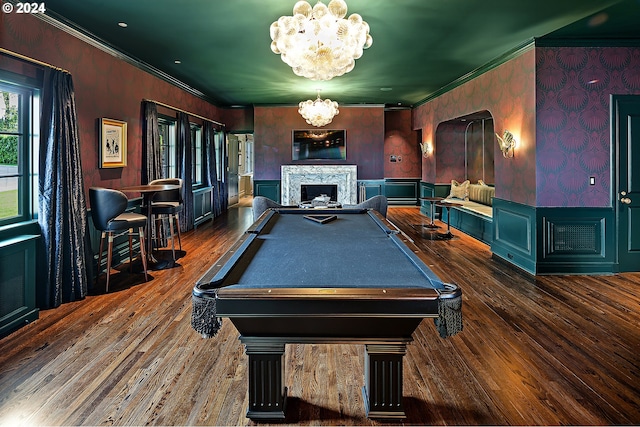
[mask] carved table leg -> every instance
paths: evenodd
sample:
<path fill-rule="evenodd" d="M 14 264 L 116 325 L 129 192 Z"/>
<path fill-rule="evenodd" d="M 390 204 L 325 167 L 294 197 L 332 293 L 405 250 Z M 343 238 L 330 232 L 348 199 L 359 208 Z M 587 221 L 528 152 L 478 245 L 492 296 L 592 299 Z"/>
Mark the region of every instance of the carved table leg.
<path fill-rule="evenodd" d="M 287 389 L 284 385 L 284 359 L 285 343 L 279 342 L 252 342 L 250 338 L 240 338 L 245 345 L 246 353 L 248 357 L 248 375 L 249 403 L 247 417 L 253 420 L 260 419 L 285 419 Z"/>
<path fill-rule="evenodd" d="M 402 401 L 403 383 L 403 357 L 406 352 L 406 343 L 396 344 L 367 344 L 365 348 L 365 385 L 363 389 L 363 394 L 368 418 L 406 418 Z"/>

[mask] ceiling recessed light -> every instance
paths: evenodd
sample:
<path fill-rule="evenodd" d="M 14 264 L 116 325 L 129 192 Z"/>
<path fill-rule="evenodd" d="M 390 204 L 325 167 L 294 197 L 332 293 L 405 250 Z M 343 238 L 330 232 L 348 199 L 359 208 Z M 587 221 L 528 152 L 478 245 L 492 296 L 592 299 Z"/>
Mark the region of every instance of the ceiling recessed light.
<path fill-rule="evenodd" d="M 390 87 L 382 87 L 381 86 L 380 91 L 390 91 L 393 89 Z"/>
<path fill-rule="evenodd" d="M 590 18 L 588 25 L 590 27 L 597 27 L 603 24 L 608 21 L 609 17 L 606 13 L 600 13 Z"/>
<path fill-rule="evenodd" d="M 119 26 L 123 28 L 124 28 L 128 27 L 128 24 L 124 22 L 119 22 L 118 25 Z"/>
<path fill-rule="evenodd" d="M 181 60 L 175 60 L 174 63 L 177 64 L 181 64 Z"/>

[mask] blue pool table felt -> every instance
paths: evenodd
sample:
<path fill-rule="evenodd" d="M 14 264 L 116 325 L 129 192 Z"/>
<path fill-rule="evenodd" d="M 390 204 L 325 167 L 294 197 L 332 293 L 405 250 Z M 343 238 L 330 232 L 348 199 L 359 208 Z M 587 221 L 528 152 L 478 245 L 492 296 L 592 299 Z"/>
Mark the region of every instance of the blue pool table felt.
<path fill-rule="evenodd" d="M 392 239 L 399 237 L 381 229 L 379 224 L 371 220 L 368 215 L 343 214 L 333 221 L 323 224 L 307 220 L 301 215 L 281 215 L 270 229 L 263 230 L 256 238 L 260 240 L 259 249 L 244 260 L 239 260 L 244 268 L 237 268 L 225 282 L 235 286 L 258 287 L 377 287 L 383 288 L 400 287 L 405 288 L 420 287 L 443 288 L 442 282 L 431 270 L 422 268 L 412 262 L 416 256 L 402 243 L 399 251 Z"/>

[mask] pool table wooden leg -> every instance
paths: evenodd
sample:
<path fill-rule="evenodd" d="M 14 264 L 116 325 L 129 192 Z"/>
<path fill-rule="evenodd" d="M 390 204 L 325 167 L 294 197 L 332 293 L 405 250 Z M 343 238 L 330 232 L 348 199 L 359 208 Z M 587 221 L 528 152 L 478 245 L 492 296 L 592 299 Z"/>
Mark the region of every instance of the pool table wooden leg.
<path fill-rule="evenodd" d="M 406 353 L 406 343 L 387 343 L 383 344 L 365 344 L 365 384 L 363 391 L 366 413 L 369 418 L 398 419 L 406 418 L 403 405 L 403 357 Z"/>
<path fill-rule="evenodd" d="M 287 389 L 284 385 L 284 360 L 285 342 L 266 342 L 262 340 L 253 341 L 249 338 L 241 337 L 248 359 L 248 378 L 249 402 L 247 417 L 253 420 L 260 419 L 285 419 Z"/>

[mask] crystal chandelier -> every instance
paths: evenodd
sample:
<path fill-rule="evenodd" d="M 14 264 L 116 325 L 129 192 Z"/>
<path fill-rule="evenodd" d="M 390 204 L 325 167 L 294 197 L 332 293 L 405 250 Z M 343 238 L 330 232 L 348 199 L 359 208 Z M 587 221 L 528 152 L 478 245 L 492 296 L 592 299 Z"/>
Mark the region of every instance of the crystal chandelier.
<path fill-rule="evenodd" d="M 339 113 L 338 107 L 338 103 L 329 99 L 321 100 L 319 90 L 318 92 L 317 99 L 312 101 L 312 100 L 303 101 L 299 103 L 299 112 L 306 122 L 317 127 L 321 127 L 331 123 L 332 119 Z"/>
<path fill-rule="evenodd" d="M 293 9 L 293 16 L 282 16 L 270 26 L 270 34 L 272 39 L 271 48 L 274 53 L 281 55 L 281 59 L 291 67 L 295 74 L 313 80 L 326 81 L 351 71 L 355 65 L 355 59 L 362 57 L 363 51 L 372 45 L 372 38 L 369 32 L 369 26 L 360 15 L 355 13 L 344 19 L 347 13 L 347 6 L 345 0 L 331 0 L 327 6 L 319 1 L 313 8 L 307 1 L 297 1 Z"/>

